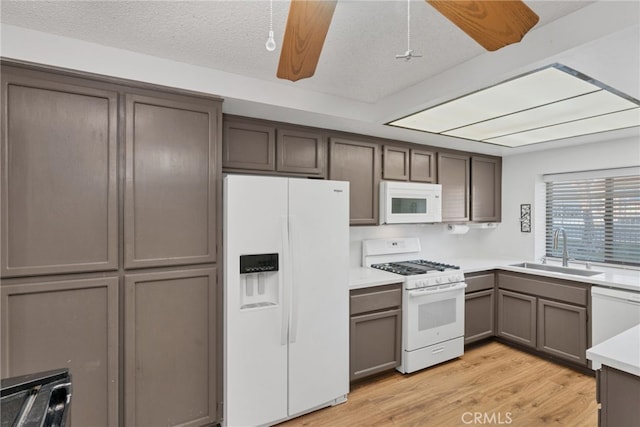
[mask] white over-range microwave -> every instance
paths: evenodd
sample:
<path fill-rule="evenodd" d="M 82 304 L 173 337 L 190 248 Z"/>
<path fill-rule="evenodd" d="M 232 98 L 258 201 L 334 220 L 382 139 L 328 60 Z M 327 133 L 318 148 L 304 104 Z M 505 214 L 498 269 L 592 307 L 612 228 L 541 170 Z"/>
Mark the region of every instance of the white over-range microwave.
<path fill-rule="evenodd" d="M 380 224 L 432 223 L 437 223 L 442 221 L 442 186 L 439 184 L 433 184 L 402 182 L 382 181 L 380 184 Z"/>

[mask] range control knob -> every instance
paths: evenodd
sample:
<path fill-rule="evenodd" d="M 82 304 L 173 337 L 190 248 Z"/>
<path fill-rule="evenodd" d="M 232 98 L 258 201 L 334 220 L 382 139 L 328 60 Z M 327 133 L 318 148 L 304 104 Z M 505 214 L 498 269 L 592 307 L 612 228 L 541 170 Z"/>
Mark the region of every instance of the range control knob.
<path fill-rule="evenodd" d="M 443 278 L 442 277 L 438 277 L 437 279 L 436 277 L 436 282 L 437 284 L 441 284 L 443 282 Z"/>

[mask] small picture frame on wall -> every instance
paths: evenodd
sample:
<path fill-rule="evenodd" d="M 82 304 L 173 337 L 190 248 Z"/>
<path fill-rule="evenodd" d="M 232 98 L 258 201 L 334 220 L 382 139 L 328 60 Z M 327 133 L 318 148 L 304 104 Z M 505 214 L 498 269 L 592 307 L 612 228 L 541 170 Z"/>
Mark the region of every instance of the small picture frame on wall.
<path fill-rule="evenodd" d="M 531 232 L 531 204 L 520 204 L 520 218 L 521 232 Z"/>

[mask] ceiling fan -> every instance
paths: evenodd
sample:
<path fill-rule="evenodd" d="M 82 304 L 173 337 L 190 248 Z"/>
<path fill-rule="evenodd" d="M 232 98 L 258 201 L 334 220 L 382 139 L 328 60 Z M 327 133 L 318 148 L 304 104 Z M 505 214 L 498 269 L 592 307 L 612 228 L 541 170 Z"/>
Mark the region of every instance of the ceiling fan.
<path fill-rule="evenodd" d="M 500 1 L 488 0 L 425 0 L 433 7 L 487 50 L 494 51 L 512 43 L 519 42 L 528 31 L 538 22 L 539 18 L 524 2 L 517 0 Z M 337 2 L 337 0 L 292 0 L 290 6 L 277 73 L 278 78 L 295 81 L 313 76 L 318 62 Z"/>

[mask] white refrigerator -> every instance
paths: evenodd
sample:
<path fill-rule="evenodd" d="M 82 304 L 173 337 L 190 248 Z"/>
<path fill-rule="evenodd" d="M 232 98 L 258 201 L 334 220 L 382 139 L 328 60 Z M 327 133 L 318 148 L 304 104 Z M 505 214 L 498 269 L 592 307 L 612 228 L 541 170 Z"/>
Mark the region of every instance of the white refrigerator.
<path fill-rule="evenodd" d="M 224 247 L 224 396 L 223 425 L 232 427 L 269 425 L 323 407 L 343 402 L 349 390 L 349 317 L 348 298 L 349 226 L 349 188 L 346 182 L 275 177 L 228 175 L 224 179 L 224 212 L 223 225 Z"/>

